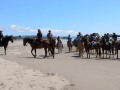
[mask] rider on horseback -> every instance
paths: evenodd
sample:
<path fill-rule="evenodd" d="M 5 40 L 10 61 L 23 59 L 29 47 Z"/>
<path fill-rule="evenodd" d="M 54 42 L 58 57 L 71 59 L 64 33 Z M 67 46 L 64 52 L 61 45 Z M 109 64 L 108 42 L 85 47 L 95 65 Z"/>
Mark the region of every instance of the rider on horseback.
<path fill-rule="evenodd" d="M 49 30 L 47 36 L 47 37 L 49 41 L 49 43 L 51 39 L 53 35 L 52 36 L 51 30 Z"/>
<path fill-rule="evenodd" d="M 2 44 L 3 36 L 2 30 L 0 30 L 0 46 Z"/>
<path fill-rule="evenodd" d="M 67 44 L 68 46 L 68 42 L 69 44 L 72 40 L 72 39 L 70 35 L 68 35 L 68 39 Z"/>
<path fill-rule="evenodd" d="M 41 44 L 42 34 L 40 29 L 38 29 L 37 38 L 37 43 Z"/>
<path fill-rule="evenodd" d="M 115 42 L 117 40 L 117 36 L 114 32 L 112 37 L 114 40 Z"/>
<path fill-rule="evenodd" d="M 105 34 L 104 33 L 104 38 L 107 45 L 111 42 L 109 41 L 110 37 L 109 33 Z"/>
<path fill-rule="evenodd" d="M 49 43 L 52 44 L 51 39 L 52 41 L 52 36 L 53 36 L 51 32 L 51 30 L 49 30 L 47 36 Z"/>
<path fill-rule="evenodd" d="M 92 33 L 90 37 L 90 41 L 92 48 L 96 43 L 96 36 L 94 32 L 93 35 Z"/>
<path fill-rule="evenodd" d="M 79 40 L 83 35 L 80 33 L 82 32 L 78 32 L 78 34 L 76 38 L 75 39 L 75 43 L 77 46 L 77 44 Z"/>

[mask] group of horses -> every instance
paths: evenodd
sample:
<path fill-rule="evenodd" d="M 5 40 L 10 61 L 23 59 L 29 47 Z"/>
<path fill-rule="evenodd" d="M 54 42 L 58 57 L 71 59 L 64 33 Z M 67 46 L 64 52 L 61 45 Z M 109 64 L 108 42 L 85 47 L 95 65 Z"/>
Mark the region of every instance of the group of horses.
<path fill-rule="evenodd" d="M 107 57 L 110 58 L 112 54 L 113 58 L 115 54 L 117 59 L 118 59 L 118 50 L 120 50 L 120 41 L 114 41 L 114 39 L 111 40 L 111 42 L 105 40 L 107 39 L 104 38 L 94 41 L 95 44 L 92 45 L 88 37 L 86 36 L 85 36 L 81 38 L 77 41 L 77 46 L 72 40 L 71 42 L 67 42 L 67 45 L 69 49 L 69 52 L 72 52 L 72 47 L 75 46 L 79 52 L 79 56 L 82 57 L 83 57 L 83 56 L 86 51 L 87 57 L 85 58 L 90 58 L 91 51 L 95 51 L 96 57 L 96 58 L 101 57 L 99 58 L 104 58 L 104 54 L 106 54 L 106 59 Z M 35 58 L 36 56 L 36 49 L 44 48 L 45 52 L 45 56 L 43 57 L 47 57 L 47 55 L 48 51 L 50 55 L 51 54 L 54 59 L 55 52 L 55 48 L 59 49 L 58 50 L 58 53 L 62 53 L 62 51 L 63 45 L 61 40 L 57 42 L 57 43 L 56 45 L 56 40 L 52 38 L 50 40 L 46 39 L 41 40 L 40 44 L 36 42 L 36 39 L 34 38 L 24 38 L 23 41 L 23 45 L 26 46 L 28 42 L 30 44 L 31 48 L 31 53 Z M 13 40 L 12 36 L 6 36 L 6 38 L 5 36 L 1 42 L 0 47 L 4 47 L 5 54 L 6 56 L 6 49 L 8 45 L 8 43 L 10 40 L 13 44 Z M 34 50 L 34 54 L 33 52 Z"/>
<path fill-rule="evenodd" d="M 79 52 L 79 56 L 82 57 L 83 57 L 84 51 L 86 52 L 87 56 L 86 58 L 90 58 L 90 56 L 93 50 L 94 52 L 95 50 L 96 58 L 100 57 L 98 58 L 105 58 L 104 55 L 105 54 L 106 54 L 106 58 L 110 58 L 112 54 L 114 58 L 114 54 L 115 55 L 117 56 L 116 58 L 118 59 L 118 54 L 118 50 L 120 50 L 120 41 L 114 41 L 114 39 L 111 39 L 111 41 L 107 41 L 104 37 L 100 39 L 101 38 L 95 38 L 98 40 L 94 41 L 94 44 L 91 44 L 91 42 L 89 38 L 90 37 L 84 36 L 80 38 L 78 39 L 80 40 L 78 40 L 76 45 L 75 40 L 72 41 L 67 44 L 69 45 L 67 45 L 69 49 L 70 52 L 72 48 L 72 46 L 75 46 Z"/>
<path fill-rule="evenodd" d="M 23 38 L 23 45 L 26 46 L 28 42 L 30 44 L 31 48 L 31 53 L 35 58 L 36 56 L 36 49 L 39 49 L 44 48 L 45 52 L 45 56 L 43 57 L 47 57 L 47 56 L 48 51 L 50 55 L 51 54 L 53 57 L 54 58 L 56 44 L 56 40 L 52 38 L 49 39 L 51 40 L 45 39 L 41 40 L 40 44 L 39 41 L 38 43 L 36 38 Z M 6 50 L 10 40 L 13 44 L 13 37 L 11 36 L 6 36 L 2 38 L 2 41 L 0 41 L 0 47 L 4 47 L 4 49 L 5 53 L 4 51 L 5 55 L 6 55 Z M 63 45 L 61 40 L 57 42 L 57 45 L 58 53 L 61 53 L 62 51 Z M 34 54 L 33 52 L 34 50 Z"/>

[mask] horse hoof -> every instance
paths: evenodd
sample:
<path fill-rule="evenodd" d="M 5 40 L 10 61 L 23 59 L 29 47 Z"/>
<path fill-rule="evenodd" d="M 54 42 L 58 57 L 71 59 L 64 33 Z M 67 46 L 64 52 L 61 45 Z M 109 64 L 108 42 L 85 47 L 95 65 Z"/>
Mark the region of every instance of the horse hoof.
<path fill-rule="evenodd" d="M 36 58 L 36 56 L 33 57 Z"/>

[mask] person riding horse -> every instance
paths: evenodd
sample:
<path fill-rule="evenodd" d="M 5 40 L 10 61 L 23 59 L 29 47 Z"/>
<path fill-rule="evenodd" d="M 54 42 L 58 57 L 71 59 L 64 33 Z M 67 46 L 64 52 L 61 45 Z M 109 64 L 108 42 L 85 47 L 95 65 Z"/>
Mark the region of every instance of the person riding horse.
<path fill-rule="evenodd" d="M 0 30 L 0 45 L 2 45 L 3 35 L 2 30 Z"/>
<path fill-rule="evenodd" d="M 77 46 L 79 39 L 83 36 L 80 31 L 79 33 L 78 31 L 78 34 L 76 38 L 75 39 L 75 45 Z"/>
<path fill-rule="evenodd" d="M 67 46 L 72 40 L 72 39 L 70 35 L 68 37 Z"/>
<path fill-rule="evenodd" d="M 96 37 L 95 33 L 94 33 L 90 35 L 90 42 L 92 47 L 93 49 L 93 47 L 96 43 Z"/>
<path fill-rule="evenodd" d="M 51 30 L 49 30 L 47 36 L 50 46 L 52 46 L 52 43 L 53 37 L 52 39 L 53 36 L 51 32 Z M 52 48 L 53 48 L 54 47 L 52 47 Z"/>
<path fill-rule="evenodd" d="M 115 42 L 117 40 L 117 36 L 114 32 L 112 36 L 112 37 Z"/>
<path fill-rule="evenodd" d="M 41 44 L 42 34 L 40 29 L 38 29 L 37 38 L 36 43 L 39 44 L 37 43 Z"/>

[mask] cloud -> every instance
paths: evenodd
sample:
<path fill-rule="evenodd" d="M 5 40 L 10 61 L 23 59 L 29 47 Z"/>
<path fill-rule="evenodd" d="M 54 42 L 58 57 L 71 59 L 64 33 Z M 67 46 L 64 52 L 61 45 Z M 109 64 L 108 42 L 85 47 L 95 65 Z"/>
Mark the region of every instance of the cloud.
<path fill-rule="evenodd" d="M 0 26 L 0 30 L 4 30 L 2 26 Z"/>
<path fill-rule="evenodd" d="M 53 34 L 58 35 L 66 35 L 70 34 L 73 35 L 77 35 L 75 34 L 79 33 L 74 30 L 65 30 L 53 29 L 43 29 L 41 28 L 42 33 L 47 33 L 49 31 L 47 30 L 51 30 Z M 13 30 L 19 32 L 25 32 L 30 33 L 37 32 L 37 29 L 29 28 L 31 27 L 19 26 L 14 24 L 8 27 L 10 28 L 8 29 Z"/>

